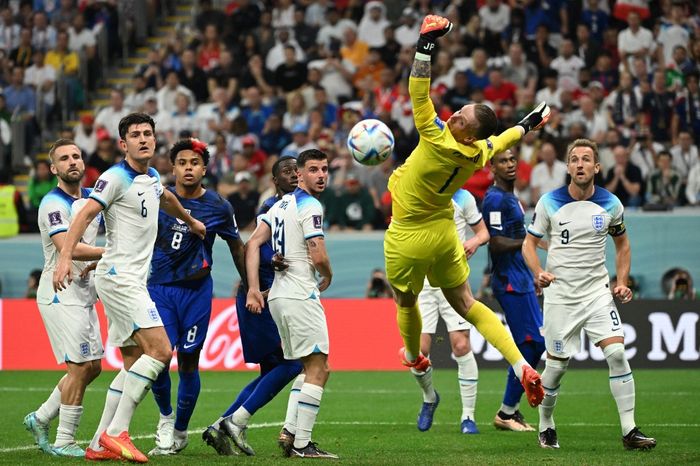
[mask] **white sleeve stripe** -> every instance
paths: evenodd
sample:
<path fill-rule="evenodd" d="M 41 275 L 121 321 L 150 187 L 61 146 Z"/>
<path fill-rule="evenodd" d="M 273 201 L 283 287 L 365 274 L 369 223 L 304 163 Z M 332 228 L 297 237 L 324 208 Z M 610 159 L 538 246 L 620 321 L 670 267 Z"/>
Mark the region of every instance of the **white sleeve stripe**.
<path fill-rule="evenodd" d="M 265 217 L 261 215 L 259 219 L 260 220 L 267 224 L 270 228 L 272 226 L 270 221 Z"/>
<path fill-rule="evenodd" d="M 541 234 L 535 231 L 529 227 L 527 228 L 527 232 L 538 238 L 540 238 L 544 237 L 544 234 Z"/>
<path fill-rule="evenodd" d="M 107 207 L 107 204 L 95 194 L 93 193 L 91 193 L 88 197 L 98 202 L 102 205 L 103 209 Z"/>
<path fill-rule="evenodd" d="M 317 237 L 323 237 L 325 236 L 323 232 L 319 232 L 321 233 L 315 233 L 308 235 L 304 236 L 305 240 L 311 239 Z"/>
<path fill-rule="evenodd" d="M 481 221 L 483 217 L 480 214 L 477 219 L 472 223 L 467 223 L 471 226 L 474 226 L 481 222 Z"/>

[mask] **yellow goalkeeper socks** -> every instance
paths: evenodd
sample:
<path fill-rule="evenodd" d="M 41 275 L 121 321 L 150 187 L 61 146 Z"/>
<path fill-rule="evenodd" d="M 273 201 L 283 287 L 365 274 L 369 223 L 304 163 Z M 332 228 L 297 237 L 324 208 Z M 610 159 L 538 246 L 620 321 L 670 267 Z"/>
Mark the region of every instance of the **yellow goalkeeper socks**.
<path fill-rule="evenodd" d="M 513 367 L 525 360 L 517 347 L 512 337 L 492 310 L 483 303 L 476 301 L 467 312 L 466 318 L 490 344 L 496 348 Z M 516 373 L 520 379 L 522 376 Z"/>
<path fill-rule="evenodd" d="M 422 329 L 422 321 L 420 312 L 417 303 L 410 307 L 405 307 L 397 305 L 397 320 L 400 333 L 404 342 L 406 353 L 406 358 L 410 361 L 415 360 L 420 353 L 420 337 Z"/>

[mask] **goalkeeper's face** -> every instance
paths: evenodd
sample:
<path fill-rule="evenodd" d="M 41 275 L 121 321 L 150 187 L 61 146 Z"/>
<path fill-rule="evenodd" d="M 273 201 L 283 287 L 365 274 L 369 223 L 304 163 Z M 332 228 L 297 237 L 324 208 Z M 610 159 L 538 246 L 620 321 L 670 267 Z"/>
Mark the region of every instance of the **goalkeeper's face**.
<path fill-rule="evenodd" d="M 475 104 L 470 104 L 464 106 L 459 110 L 451 115 L 447 122 L 448 128 L 455 139 L 457 141 L 463 144 L 470 144 L 477 140 L 475 135 L 478 124 L 475 114 Z"/>

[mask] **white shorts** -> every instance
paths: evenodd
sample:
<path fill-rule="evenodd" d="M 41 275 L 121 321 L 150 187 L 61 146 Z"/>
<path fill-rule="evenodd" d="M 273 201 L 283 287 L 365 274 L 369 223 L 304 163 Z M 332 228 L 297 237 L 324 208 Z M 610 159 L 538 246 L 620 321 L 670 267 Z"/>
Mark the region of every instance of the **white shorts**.
<path fill-rule="evenodd" d="M 328 331 L 324 309 L 318 298 L 302 300 L 279 297 L 269 300 L 269 308 L 278 330 L 281 340 L 284 357 L 289 360 L 298 359 L 316 353 L 329 354 L 329 340 Z"/>
<path fill-rule="evenodd" d="M 588 302 L 571 304 L 544 304 L 544 321 L 543 332 L 545 339 L 546 350 L 553 356 L 561 358 L 570 358 L 580 350 L 581 340 L 581 330 L 583 329 L 592 343 L 596 344 L 604 339 L 612 337 L 624 337 L 621 319 L 610 293 L 600 296 Z"/>
<path fill-rule="evenodd" d="M 57 363 L 61 364 L 65 362 L 82 363 L 89 361 L 98 360 L 104 357 L 104 350 L 101 338 L 99 320 L 94 306 L 66 305 L 60 303 L 38 304 L 38 305 Z"/>
<path fill-rule="evenodd" d="M 422 333 L 431 334 L 435 334 L 439 317 L 442 317 L 446 325 L 448 332 L 459 331 L 467 331 L 471 329 L 471 324 L 463 317 L 458 314 L 447 301 L 441 289 L 432 287 L 426 285 L 418 296 L 418 304 L 422 319 Z"/>
<path fill-rule="evenodd" d="M 115 347 L 136 346 L 136 342 L 131 338 L 135 330 L 143 328 L 163 327 L 163 325 L 155 304 L 151 299 L 145 283 L 141 284 L 132 279 L 126 278 L 122 275 L 115 275 L 106 274 L 95 276 L 95 284 L 98 295 L 103 303 L 108 321 L 108 342 Z"/>

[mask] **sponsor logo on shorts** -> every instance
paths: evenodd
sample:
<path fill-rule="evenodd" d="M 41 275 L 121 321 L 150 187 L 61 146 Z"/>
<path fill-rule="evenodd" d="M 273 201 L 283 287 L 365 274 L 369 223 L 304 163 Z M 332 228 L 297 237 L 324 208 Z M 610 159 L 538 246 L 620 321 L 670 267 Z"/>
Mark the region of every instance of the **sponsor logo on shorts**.
<path fill-rule="evenodd" d="M 49 212 L 48 216 L 50 224 L 50 226 L 56 226 L 62 224 L 62 219 L 60 211 Z"/>
<path fill-rule="evenodd" d="M 157 309 L 154 307 L 147 310 L 149 318 L 154 321 L 158 321 L 160 318 Z"/>
<path fill-rule="evenodd" d="M 86 357 L 89 355 L 90 351 L 89 344 L 86 342 L 84 342 L 80 344 L 80 352 L 81 356 Z"/>
<path fill-rule="evenodd" d="M 563 351 L 563 341 L 561 340 L 554 340 L 553 343 L 554 347 L 554 351 L 558 353 L 562 353 Z"/>
<path fill-rule="evenodd" d="M 109 182 L 103 179 L 98 179 L 96 183 L 94 188 L 94 192 L 101 192 L 104 190 L 108 183 Z"/>
<path fill-rule="evenodd" d="M 604 216 L 599 214 L 600 215 L 593 215 L 592 217 L 592 221 L 594 229 L 599 232 L 603 230 L 605 226 Z"/>
<path fill-rule="evenodd" d="M 312 217 L 313 223 L 313 227 L 316 229 L 321 229 L 322 227 L 322 216 L 320 215 L 313 215 Z"/>

